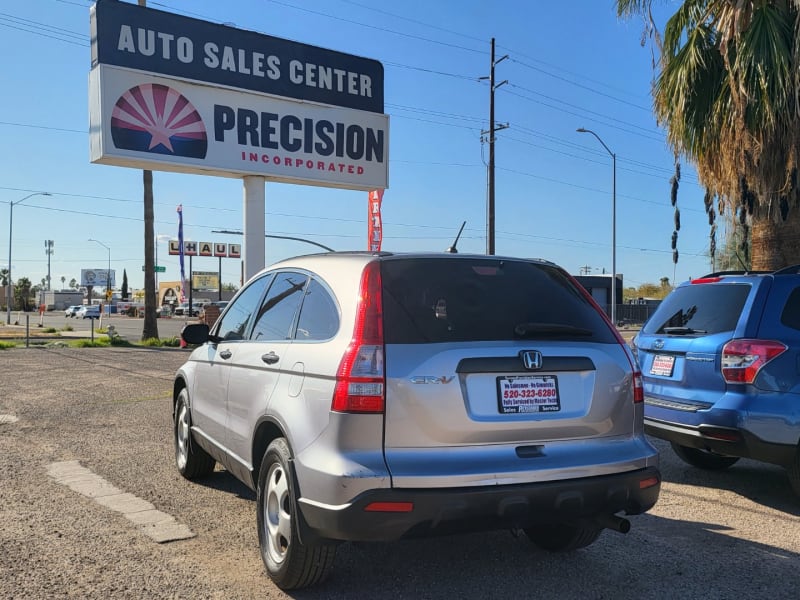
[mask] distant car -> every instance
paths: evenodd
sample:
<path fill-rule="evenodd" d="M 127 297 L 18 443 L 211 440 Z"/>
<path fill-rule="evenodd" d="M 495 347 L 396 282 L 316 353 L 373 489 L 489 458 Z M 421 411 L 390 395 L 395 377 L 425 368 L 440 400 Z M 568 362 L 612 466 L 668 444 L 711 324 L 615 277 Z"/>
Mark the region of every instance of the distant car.
<path fill-rule="evenodd" d="M 641 376 L 628 347 L 585 290 L 564 270 L 547 261 L 458 254 L 331 253 L 289 259 L 256 275 L 243 287 L 214 324 L 192 323 L 183 328 L 182 339 L 198 346 L 175 376 L 173 401 L 175 459 L 178 471 L 189 480 L 212 474 L 217 462 L 256 492 L 258 540 L 267 572 L 280 589 L 300 588 L 320 582 L 331 569 L 338 541 L 382 541 L 479 529 L 522 530 L 534 544 L 551 551 L 571 551 L 592 544 L 606 528 L 625 533 L 631 523 L 617 513 L 636 516 L 652 508 L 660 492 L 658 453 L 644 436 Z M 520 554 L 521 565 L 530 561 L 530 554 Z"/>
<path fill-rule="evenodd" d="M 69 306 L 65 311 L 65 317 L 69 318 L 74 317 L 76 313 L 81 307 L 80 305 Z"/>
<path fill-rule="evenodd" d="M 184 302 L 186 303 L 182 303 L 175 308 L 174 314 L 177 316 L 182 316 L 186 315 L 193 316 L 198 316 L 206 303 L 202 302 L 193 302 L 191 313 L 189 310 L 189 306 L 188 302 Z"/>
<path fill-rule="evenodd" d="M 100 318 L 100 311 L 99 306 L 95 305 L 90 306 L 81 306 L 76 312 L 74 316 L 77 318 L 85 319 L 88 318 Z"/>

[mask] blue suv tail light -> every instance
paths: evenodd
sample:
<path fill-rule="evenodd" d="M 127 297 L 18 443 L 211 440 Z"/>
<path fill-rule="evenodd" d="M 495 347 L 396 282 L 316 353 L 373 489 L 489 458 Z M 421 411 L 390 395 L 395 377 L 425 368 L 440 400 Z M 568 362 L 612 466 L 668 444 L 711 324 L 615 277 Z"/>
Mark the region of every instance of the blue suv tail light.
<path fill-rule="evenodd" d="M 788 347 L 779 341 L 748 339 L 736 339 L 726 343 L 722 350 L 721 364 L 723 379 L 728 383 L 752 384 L 760 371 L 767 363 L 784 352 Z"/>

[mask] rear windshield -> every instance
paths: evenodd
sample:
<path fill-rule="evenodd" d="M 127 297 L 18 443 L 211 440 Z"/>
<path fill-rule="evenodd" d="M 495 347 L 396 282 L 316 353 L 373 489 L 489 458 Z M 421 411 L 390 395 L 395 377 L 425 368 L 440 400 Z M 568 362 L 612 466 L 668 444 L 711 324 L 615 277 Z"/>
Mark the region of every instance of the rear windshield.
<path fill-rule="evenodd" d="M 527 339 L 550 339 L 616 343 L 616 339 L 609 326 L 597 310 L 561 269 L 541 264 L 496 259 L 446 258 L 400 259 L 382 261 L 384 320 L 384 334 L 386 343 L 404 344 Z"/>
<path fill-rule="evenodd" d="M 744 283 L 736 284 L 692 284 L 675 289 L 661 304 L 642 329 L 644 334 L 712 334 L 734 330 L 751 289 L 751 285 Z"/>

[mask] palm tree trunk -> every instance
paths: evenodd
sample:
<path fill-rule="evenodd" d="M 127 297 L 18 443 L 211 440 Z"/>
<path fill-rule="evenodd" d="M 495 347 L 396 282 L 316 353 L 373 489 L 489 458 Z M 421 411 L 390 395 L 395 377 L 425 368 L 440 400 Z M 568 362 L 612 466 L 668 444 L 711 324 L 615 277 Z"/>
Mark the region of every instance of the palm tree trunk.
<path fill-rule="evenodd" d="M 752 258 L 751 269 L 757 270 L 773 271 L 787 266 L 800 264 L 800 209 L 794 208 L 788 212 L 786 221 L 776 223 L 770 216 L 753 215 L 751 229 L 751 254 Z"/>
<path fill-rule="evenodd" d="M 152 170 L 143 170 L 144 196 L 144 223 L 145 267 L 144 277 L 145 289 L 145 307 L 142 339 L 158 338 L 156 305 L 154 247 L 154 220 L 153 197 L 153 183 Z"/>

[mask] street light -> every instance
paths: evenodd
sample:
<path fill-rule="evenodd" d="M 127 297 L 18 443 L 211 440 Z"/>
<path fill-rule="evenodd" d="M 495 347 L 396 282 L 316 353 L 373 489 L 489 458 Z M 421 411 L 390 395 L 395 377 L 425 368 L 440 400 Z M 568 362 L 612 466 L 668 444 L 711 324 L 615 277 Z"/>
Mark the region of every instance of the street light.
<path fill-rule="evenodd" d="M 106 275 L 106 280 L 107 284 L 106 291 L 106 305 L 110 300 L 110 288 L 111 254 L 111 250 L 109 246 L 98 240 L 89 237 L 88 241 L 92 241 L 97 243 L 104 247 L 108 252 L 108 267 Z M 109 317 L 110 315 L 110 306 L 108 309 Z M 91 304 L 91 297 L 90 302 Z"/>
<path fill-rule="evenodd" d="M 611 297 L 611 320 L 615 327 L 617 323 L 616 315 L 617 311 L 616 300 L 616 156 L 603 141 L 594 131 L 583 128 L 579 128 L 575 131 L 582 133 L 590 133 L 597 139 L 612 158 L 612 221 L 612 274 Z"/>
<path fill-rule="evenodd" d="M 12 290 L 11 270 L 12 266 L 11 262 L 12 250 L 12 239 L 13 209 L 14 205 L 19 204 L 30 198 L 38 195 L 51 196 L 52 194 L 48 192 L 35 192 L 15 202 L 11 201 L 9 203 L 10 210 L 9 215 L 9 242 L 8 261 L 7 284 L 6 288 L 7 294 L 7 324 L 11 324 L 11 308 L 13 295 Z"/>

